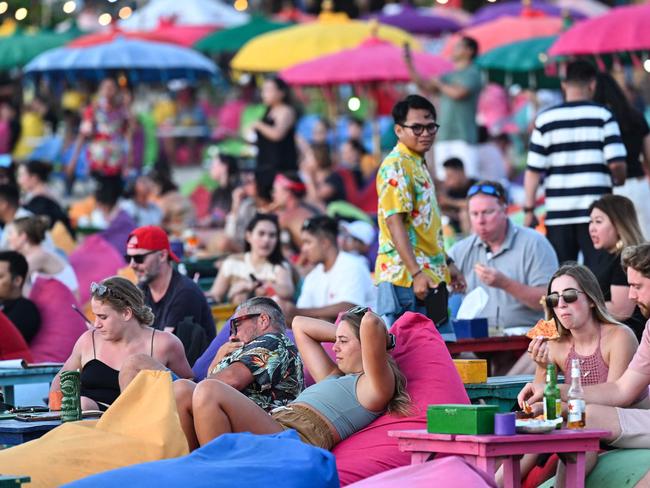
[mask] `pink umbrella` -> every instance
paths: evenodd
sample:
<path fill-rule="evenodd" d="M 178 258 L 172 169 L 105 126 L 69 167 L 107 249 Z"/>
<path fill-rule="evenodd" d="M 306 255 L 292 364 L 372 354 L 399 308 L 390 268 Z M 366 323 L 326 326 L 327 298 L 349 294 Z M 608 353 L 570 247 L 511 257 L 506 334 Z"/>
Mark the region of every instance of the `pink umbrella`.
<path fill-rule="evenodd" d="M 606 14 L 579 22 L 560 35 L 549 51 L 550 56 L 579 55 L 586 55 L 645 50 L 650 49 L 650 4 L 642 4 L 613 8 Z"/>
<path fill-rule="evenodd" d="M 403 49 L 382 39 L 370 38 L 357 47 L 321 57 L 314 60 L 295 65 L 280 72 L 280 76 L 290 84 L 319 86 L 326 85 L 353 83 L 365 83 L 386 81 L 397 82 L 409 82 L 410 78 L 403 56 Z M 424 76 L 436 76 L 452 70 L 453 66 L 450 62 L 440 57 L 420 52 L 414 52 L 413 57 L 416 68 Z"/>

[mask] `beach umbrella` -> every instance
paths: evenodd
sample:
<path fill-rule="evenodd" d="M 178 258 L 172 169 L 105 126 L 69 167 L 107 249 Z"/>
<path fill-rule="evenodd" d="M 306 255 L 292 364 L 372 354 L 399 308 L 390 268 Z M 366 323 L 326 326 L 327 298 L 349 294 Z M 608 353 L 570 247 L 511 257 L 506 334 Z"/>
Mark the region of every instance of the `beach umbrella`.
<path fill-rule="evenodd" d="M 535 17 L 549 16 L 552 17 L 562 17 L 565 12 L 573 19 L 585 19 L 585 14 L 571 7 L 572 1 L 567 2 L 566 6 L 562 7 L 539 0 L 533 0 L 529 5 L 519 0 L 514 0 L 498 3 L 488 4 L 478 9 L 472 18 L 470 25 L 473 26 L 496 20 L 501 17 L 511 16 L 518 17 L 522 16 Z"/>
<path fill-rule="evenodd" d="M 119 37 L 113 41 L 88 47 L 62 47 L 50 50 L 36 57 L 24 69 L 26 76 L 44 75 L 52 78 L 85 79 L 98 80 L 114 72 L 124 72 L 133 82 L 144 81 L 165 81 L 177 78 L 193 79 L 216 76 L 218 72 L 214 62 L 193 50 L 170 44 Z"/>
<path fill-rule="evenodd" d="M 245 24 L 216 32 L 201 39 L 194 44 L 194 48 L 207 54 L 214 55 L 224 52 L 236 52 L 248 41 L 261 34 L 284 28 L 292 25 L 291 23 L 270 21 L 260 16 L 254 16 L 250 21 Z"/>
<path fill-rule="evenodd" d="M 427 7 L 429 8 L 423 7 L 422 9 L 436 16 L 441 16 L 453 19 L 460 24 L 464 26 L 468 25 L 471 22 L 472 14 L 465 10 L 461 8 L 438 5 L 439 6 Z"/>
<path fill-rule="evenodd" d="M 321 56 L 357 46 L 373 34 L 401 46 L 406 43 L 417 47 L 417 42 L 406 32 L 395 27 L 378 24 L 374 21 L 365 21 L 351 20 L 343 13 L 334 13 L 325 11 L 319 15 L 318 21 L 294 26 L 260 35 L 245 44 L 232 60 L 231 65 L 234 70 L 256 72 L 275 72 L 298 63 L 310 60 Z"/>
<path fill-rule="evenodd" d="M 569 8 L 581 13 L 586 17 L 592 17 L 604 14 L 610 10 L 610 7 L 596 0 L 557 0 L 556 5 L 561 8 Z"/>
<path fill-rule="evenodd" d="M 186 47 L 190 47 L 200 39 L 205 37 L 216 30 L 214 26 L 178 26 L 174 22 L 166 21 L 161 21 L 159 25 L 155 30 L 149 31 L 126 31 L 114 25 L 110 30 L 85 35 L 77 38 L 68 44 L 69 47 L 86 47 L 111 42 L 119 37 L 171 43 Z"/>
<path fill-rule="evenodd" d="M 516 84 L 524 88 L 559 88 L 560 83 L 558 78 L 549 76 L 545 73 L 546 52 L 558 36 L 546 36 L 533 38 L 500 46 L 487 52 L 476 59 L 477 66 L 487 73 L 489 81 L 507 86 Z"/>
<path fill-rule="evenodd" d="M 149 30 L 156 29 L 161 19 L 171 19 L 178 25 L 197 25 L 202 26 L 209 25 L 225 27 L 230 27 L 246 23 L 249 19 L 249 15 L 236 10 L 231 6 L 219 0 L 152 0 L 143 7 L 138 9 L 128 18 L 119 22 L 120 27 L 127 30 Z"/>
<path fill-rule="evenodd" d="M 405 5 L 398 5 L 390 4 L 385 7 L 380 15 L 371 16 L 383 24 L 391 25 L 402 29 L 413 34 L 436 36 L 446 32 L 456 32 L 462 28 L 462 24 L 448 17 L 429 14 L 422 10 Z"/>
<path fill-rule="evenodd" d="M 5 37 L 0 37 L 0 70 L 6 70 L 24 66 L 36 56 L 54 47 L 62 46 L 82 33 L 75 27 L 66 32 L 58 33 L 50 31 L 39 31 L 32 33 L 27 33 L 19 28 L 15 30 L 13 34 Z"/>
<path fill-rule="evenodd" d="M 499 46 L 526 39 L 559 34 L 564 25 L 563 20 L 555 17 L 501 17 L 493 21 L 466 28 L 460 32 L 451 36 L 442 50 L 441 55 L 450 56 L 455 45 L 462 35 L 474 38 L 479 44 L 479 54 L 484 53 Z"/>
<path fill-rule="evenodd" d="M 300 23 L 315 21 L 318 18 L 314 15 L 309 14 L 293 6 L 289 5 L 284 7 L 277 13 L 272 15 L 272 19 L 277 22 Z"/>
<path fill-rule="evenodd" d="M 403 55 L 403 49 L 387 41 L 375 38 L 370 38 L 357 47 L 345 50 L 292 66 L 281 71 L 280 76 L 288 83 L 296 85 L 308 85 L 319 86 L 337 84 L 353 84 L 388 81 L 393 82 L 409 82 L 410 78 Z M 413 56 L 415 65 L 419 73 L 424 76 L 438 76 L 453 69 L 453 64 L 445 59 L 438 56 L 414 51 Z"/>
<path fill-rule="evenodd" d="M 554 56 L 583 55 L 592 55 L 650 50 L 650 4 L 646 4 L 617 7 L 600 16 L 578 22 L 560 35 L 549 51 L 549 55 Z"/>

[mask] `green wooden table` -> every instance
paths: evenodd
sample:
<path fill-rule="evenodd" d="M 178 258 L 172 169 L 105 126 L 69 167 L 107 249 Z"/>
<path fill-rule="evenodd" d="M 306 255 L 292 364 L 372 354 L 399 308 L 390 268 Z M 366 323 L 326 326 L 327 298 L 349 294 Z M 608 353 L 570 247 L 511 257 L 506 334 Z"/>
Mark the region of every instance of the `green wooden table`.
<path fill-rule="evenodd" d="M 499 412 L 510 412 L 516 405 L 516 399 L 518 394 L 525 384 L 533 380 L 533 375 L 518 375 L 516 376 L 501 376 L 489 377 L 486 383 L 469 384 L 465 384 L 466 390 L 471 401 L 476 404 L 482 403 L 487 404 L 499 406 Z"/>
<path fill-rule="evenodd" d="M 0 488 L 15 488 L 19 487 L 24 483 L 31 483 L 31 477 L 27 476 L 3 475 L 0 475 Z"/>
<path fill-rule="evenodd" d="M 50 383 L 61 368 L 61 366 L 44 366 L 46 367 L 28 368 L 0 368 L 0 387 L 4 392 L 5 402 L 10 404 L 15 405 L 14 386 L 21 384 Z"/>

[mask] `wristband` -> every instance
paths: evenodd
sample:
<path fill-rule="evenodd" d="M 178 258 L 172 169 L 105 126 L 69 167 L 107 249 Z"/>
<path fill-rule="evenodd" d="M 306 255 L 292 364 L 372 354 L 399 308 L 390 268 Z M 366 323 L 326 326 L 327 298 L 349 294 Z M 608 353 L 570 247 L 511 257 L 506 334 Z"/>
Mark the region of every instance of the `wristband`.
<path fill-rule="evenodd" d="M 417 271 L 412 275 L 412 279 L 416 279 L 414 278 L 419 274 L 423 272 L 424 271 L 420 268 L 421 269 L 417 269 L 419 270 Z"/>
<path fill-rule="evenodd" d="M 535 209 L 535 207 L 523 207 L 523 212 L 526 213 L 533 213 Z"/>
<path fill-rule="evenodd" d="M 449 256 L 446 257 L 446 262 L 447 266 L 451 266 L 450 265 L 455 263 L 453 259 Z"/>

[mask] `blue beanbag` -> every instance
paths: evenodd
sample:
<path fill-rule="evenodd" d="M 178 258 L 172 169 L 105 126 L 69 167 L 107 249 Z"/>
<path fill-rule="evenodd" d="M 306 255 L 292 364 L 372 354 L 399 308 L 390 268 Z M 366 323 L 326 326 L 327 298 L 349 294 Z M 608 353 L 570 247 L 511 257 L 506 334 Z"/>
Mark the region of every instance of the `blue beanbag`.
<path fill-rule="evenodd" d="M 245 433 L 223 435 L 187 456 L 141 464 L 109 471 L 88 477 L 63 486 L 71 488 L 113 488 L 117 486 L 132 486 L 158 488 L 186 486 L 196 488 L 221 488 L 244 487 L 258 488 L 261 483 L 271 483 L 274 488 L 336 488 L 340 486 L 334 456 L 328 451 L 308 445 L 300 441 L 295 431 L 290 430 L 271 435 L 256 435 Z"/>

